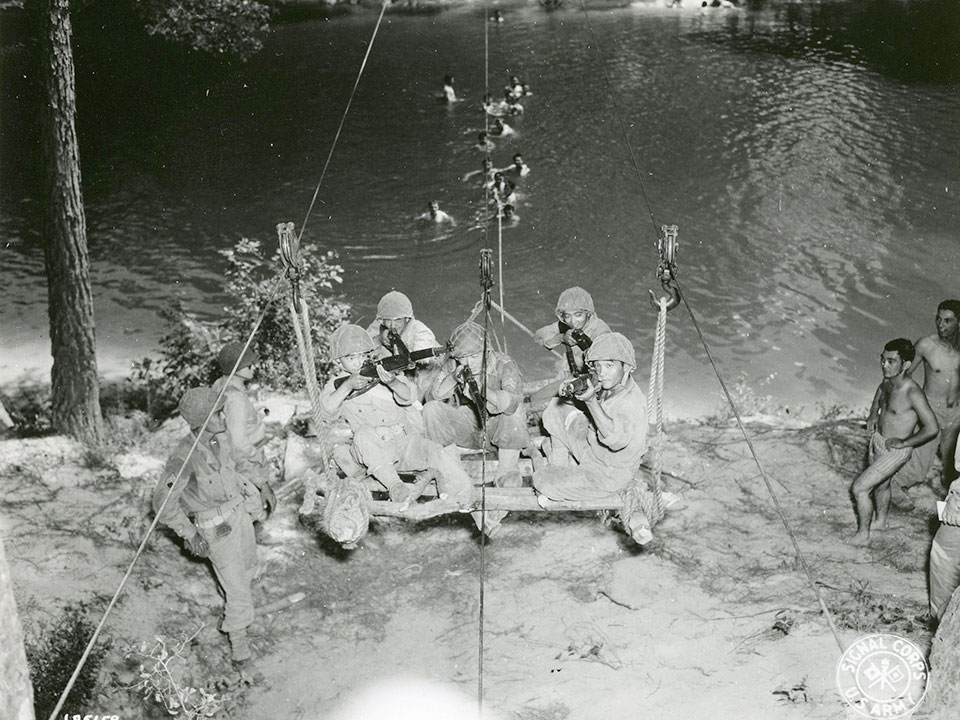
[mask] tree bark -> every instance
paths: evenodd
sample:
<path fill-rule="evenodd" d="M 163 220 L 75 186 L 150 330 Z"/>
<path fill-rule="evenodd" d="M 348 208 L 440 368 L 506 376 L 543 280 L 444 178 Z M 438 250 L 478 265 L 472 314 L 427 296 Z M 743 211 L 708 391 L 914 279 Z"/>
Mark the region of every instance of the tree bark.
<path fill-rule="evenodd" d="M 23 637 L 13 594 L 12 580 L 4 551 L 2 538 L 0 538 L 0 717 L 15 720 L 34 720 L 33 693 L 23 643 Z"/>
<path fill-rule="evenodd" d="M 78 144 L 75 125 L 76 105 L 69 0 L 42 0 L 44 32 L 41 68 L 46 98 L 42 131 L 48 190 L 43 243 L 48 289 L 48 306 L 53 360 L 52 375 L 52 421 L 57 429 L 87 443 L 100 443 L 103 436 L 95 346 L 95 330 L 92 293 L 90 288 L 85 216 L 82 197 Z"/>

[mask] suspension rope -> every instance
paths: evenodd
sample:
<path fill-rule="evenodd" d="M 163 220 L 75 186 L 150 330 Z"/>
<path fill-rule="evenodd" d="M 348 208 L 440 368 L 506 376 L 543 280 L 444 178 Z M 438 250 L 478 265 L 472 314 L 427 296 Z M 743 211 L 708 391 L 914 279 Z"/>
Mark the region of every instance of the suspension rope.
<path fill-rule="evenodd" d="M 733 412 L 739 429 L 748 447 L 762 479 L 774 503 L 776 511 L 788 535 L 810 585 L 822 610 L 841 653 L 847 649 L 840 636 L 831 612 L 823 599 L 806 558 L 788 521 L 779 499 L 763 467 L 753 444 L 744 427 L 739 410 L 731 395 L 714 359 L 695 315 L 681 288 L 681 297 L 720 385 Z M 674 279 L 678 286 L 679 282 Z"/>
<path fill-rule="evenodd" d="M 484 636 L 485 605 L 486 527 L 486 453 L 488 437 L 488 414 L 486 404 L 488 389 L 488 345 L 490 298 L 490 291 L 492 287 L 492 264 L 491 260 L 492 250 L 482 249 L 480 255 L 480 272 L 482 292 L 483 332 L 481 371 L 480 397 L 476 399 L 481 428 L 481 496 L 480 519 L 480 552 L 478 618 L 478 693 L 477 698 L 478 716 L 482 716 L 483 708 Z"/>
<path fill-rule="evenodd" d="M 647 419 L 655 418 L 656 434 L 651 449 L 654 455 L 653 462 L 654 485 L 653 490 L 653 508 L 648 519 L 653 523 L 658 522 L 664 515 L 662 495 L 662 452 L 664 431 L 663 422 L 664 371 L 665 359 L 665 336 L 668 298 L 662 296 L 659 301 L 659 309 L 651 364 L 647 402 Z"/>
<path fill-rule="evenodd" d="M 387 0 L 383 1 L 380 12 L 361 64 L 347 103 L 341 118 L 318 182 L 297 238 L 298 242 L 302 237 L 319 194 L 320 189 L 339 139 L 348 113 L 371 51 L 387 6 Z"/>
<path fill-rule="evenodd" d="M 596 53 L 600 63 L 605 81 L 614 106 L 617 119 L 624 137 L 627 148 L 634 167 L 639 185 L 655 234 L 658 232 L 658 226 L 655 220 L 651 205 L 646 193 L 641 171 L 631 143 L 629 137 L 619 102 L 608 73 L 605 60 L 599 44 L 599 40 L 592 26 L 584 0 L 580 0 L 580 5 L 586 21 L 587 26 L 592 36 Z"/>
<path fill-rule="evenodd" d="M 279 271 L 266 300 L 245 342 L 241 352 L 218 395 L 215 403 L 200 428 L 169 489 L 144 535 L 117 588 L 103 614 L 48 720 L 57 720 L 60 712 L 122 592 L 157 525 L 175 489 L 200 442 L 201 437 L 225 395 L 229 381 L 235 376 L 243 357 L 249 349 L 259 328 L 280 290 L 285 274 Z M 384 1 L 348 101 L 332 143 L 318 183 L 297 239 L 298 245 L 317 198 L 343 127 L 350 107 L 382 20 L 387 5 Z"/>
<path fill-rule="evenodd" d="M 498 272 L 499 304 L 502 330 L 504 334 L 503 343 L 503 351 L 507 353 L 505 325 L 506 321 L 505 316 L 506 312 L 505 310 L 504 295 L 503 250 L 502 217 L 503 205 L 502 200 L 497 192 L 497 226 L 498 248 Z"/>
<path fill-rule="evenodd" d="M 797 554 L 809 584 L 814 593 L 838 646 L 842 653 L 847 649 L 840 636 L 832 615 L 821 595 L 809 565 L 790 526 L 778 497 L 762 465 L 751 440 L 744 427 L 738 408 L 729 392 L 685 294 L 674 276 L 673 281 L 680 292 L 682 301 L 691 319 L 711 365 L 737 421 L 738 427 L 748 447 L 765 485 L 774 503 L 775 508 Z M 633 163 L 641 193 L 648 210 L 655 232 L 659 235 L 658 228 L 645 190 L 639 165 L 627 132 L 625 123 L 600 48 L 597 36 L 590 22 L 589 15 L 584 0 L 580 0 L 580 5 L 590 31 L 608 90 L 611 96 L 627 149 Z"/>

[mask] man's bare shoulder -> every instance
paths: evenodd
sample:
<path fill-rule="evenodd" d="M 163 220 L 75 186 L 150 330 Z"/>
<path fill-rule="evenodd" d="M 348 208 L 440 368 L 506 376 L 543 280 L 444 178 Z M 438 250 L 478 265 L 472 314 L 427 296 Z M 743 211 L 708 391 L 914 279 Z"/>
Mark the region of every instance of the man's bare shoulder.
<path fill-rule="evenodd" d="M 938 337 L 935 333 L 918 339 L 915 343 L 915 347 L 918 352 L 925 350 L 937 344 Z"/>
<path fill-rule="evenodd" d="M 919 383 L 912 378 L 907 377 L 901 391 L 903 394 L 911 400 L 912 404 L 922 403 L 923 405 L 927 405 L 928 403 L 925 393 Z"/>

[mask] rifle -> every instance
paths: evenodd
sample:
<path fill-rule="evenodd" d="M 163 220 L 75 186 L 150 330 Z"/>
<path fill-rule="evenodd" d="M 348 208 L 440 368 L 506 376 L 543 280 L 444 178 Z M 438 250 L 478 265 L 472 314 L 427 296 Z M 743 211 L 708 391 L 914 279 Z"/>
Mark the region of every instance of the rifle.
<path fill-rule="evenodd" d="M 595 387 L 599 386 L 599 378 L 596 373 L 592 371 L 583 373 L 579 374 L 575 377 L 567 380 L 562 383 L 558 391 L 559 396 L 564 398 L 573 399 L 577 395 L 588 389 L 588 381 L 593 383 Z"/>
<path fill-rule="evenodd" d="M 477 408 L 481 424 L 485 423 L 489 415 L 485 401 L 485 396 L 482 395 L 476 378 L 468 366 L 463 365 L 458 374 L 458 380 L 464 384 L 468 390 Z"/>
<path fill-rule="evenodd" d="M 388 356 L 378 359 L 367 360 L 361 367 L 358 373 L 363 377 L 374 379 L 378 378 L 377 366 L 382 367 L 387 373 L 405 369 L 413 369 L 418 362 L 442 355 L 449 351 L 447 347 L 443 346 Z M 344 376 L 334 379 L 334 387 L 339 388 L 350 376 Z"/>
<path fill-rule="evenodd" d="M 400 334 L 393 330 L 387 330 L 387 342 L 386 346 L 394 356 L 405 356 L 411 354 L 401 337 Z"/>
<path fill-rule="evenodd" d="M 571 337 L 584 354 L 592 346 L 592 339 L 580 329 L 571 329 L 569 332 Z M 576 361 L 571 346 L 565 344 L 565 351 L 568 365 L 572 374 L 577 375 L 582 375 L 585 371 L 585 367 L 580 367 Z"/>

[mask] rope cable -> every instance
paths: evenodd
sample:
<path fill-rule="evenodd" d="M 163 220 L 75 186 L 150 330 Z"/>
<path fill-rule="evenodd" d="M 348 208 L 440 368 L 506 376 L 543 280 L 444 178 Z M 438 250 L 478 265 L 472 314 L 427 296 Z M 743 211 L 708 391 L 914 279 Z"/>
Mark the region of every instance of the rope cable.
<path fill-rule="evenodd" d="M 735 417 L 739 429 L 748 447 L 762 479 L 774 503 L 776 511 L 789 537 L 809 583 L 823 612 L 832 633 L 842 654 L 847 649 L 841 638 L 831 612 L 822 597 L 810 567 L 795 535 L 787 520 L 779 499 L 762 465 L 752 442 L 744 427 L 739 411 L 721 375 L 693 311 L 686 299 L 686 294 L 681 291 L 681 297 L 710 363 Z"/>
<path fill-rule="evenodd" d="M 683 303 L 692 321 L 712 367 L 735 417 L 739 429 L 747 445 L 789 537 L 809 583 L 823 612 L 832 633 L 842 653 L 847 649 L 841 639 L 833 617 L 821 595 L 809 565 L 790 526 L 778 497 L 760 461 L 752 442 L 745 429 L 738 409 L 715 362 L 685 293 L 684 293 L 674 275 L 673 279 L 678 289 Z M 655 221 L 650 203 L 646 193 L 637 159 L 629 139 L 618 101 L 600 49 L 599 41 L 590 21 L 584 0 L 580 0 L 580 5 L 594 42 L 596 53 L 600 62 L 606 84 L 614 105 L 616 115 L 624 136 L 625 143 L 634 166 L 639 186 L 655 231 L 659 238 L 659 229 Z"/>
<path fill-rule="evenodd" d="M 105 625 L 106 621 L 116 604 L 131 574 L 136 563 L 142 554 L 153 532 L 159 523 L 159 520 L 184 472 L 199 444 L 203 433 L 216 412 L 226 392 L 229 381 L 235 375 L 242 360 L 249 348 L 257 331 L 280 288 L 283 275 L 279 274 L 275 280 L 273 288 L 250 333 L 214 404 L 197 433 L 191 446 L 152 521 L 142 539 L 120 582 L 91 637 L 57 703 L 50 715 L 48 720 L 57 720 L 63 706 Z"/>
<path fill-rule="evenodd" d="M 481 398 L 477 398 L 479 418 L 481 422 L 481 501 L 478 618 L 478 661 L 477 704 L 478 718 L 482 716 L 483 708 L 484 638 L 484 621 L 486 546 L 486 536 L 484 530 L 486 514 L 486 460 L 487 426 L 484 408 L 487 390 L 487 361 L 489 314 L 489 289 L 486 276 L 485 251 L 481 250 L 480 269 L 481 273 L 483 325 L 483 336 L 481 370 L 482 375 Z M 489 200 L 492 178 L 487 168 L 492 168 L 489 138 L 489 114 L 486 106 L 491 100 L 489 92 L 489 9 L 487 0 L 484 0 L 483 12 L 484 34 L 484 93 L 483 104 L 484 126 L 484 170 L 483 245 L 485 249 L 488 245 L 489 211 Z"/>
<path fill-rule="evenodd" d="M 265 303 L 248 336 L 241 352 L 218 395 L 214 405 L 201 426 L 168 491 L 156 512 L 122 578 L 76 666 L 48 719 L 56 720 L 64 704 L 121 594 L 135 566 L 157 526 L 160 518 L 197 447 L 202 436 L 227 390 L 227 383 L 235 376 L 239 365 L 249 348 L 270 307 L 276 298 L 284 278 L 284 272 L 280 271 L 277 276 Z M 381 23 L 387 5 L 384 1 L 353 87 L 322 171 L 297 239 L 299 243 L 314 206 L 338 141 Z"/>
<path fill-rule="evenodd" d="M 626 126 L 617 97 L 608 73 L 605 60 L 600 48 L 598 37 L 592 26 L 584 0 L 580 0 L 580 5 L 586 20 L 587 26 L 592 36 L 596 53 L 600 63 L 605 81 L 614 106 L 617 119 L 624 137 L 627 148 L 634 167 L 640 190 L 648 211 L 651 222 L 654 228 L 655 235 L 658 231 L 658 226 L 654 218 L 652 208 L 646 193 L 639 164 L 629 139 Z"/>
<path fill-rule="evenodd" d="M 325 162 L 317 185 L 297 237 L 298 242 L 302 237 L 318 196 L 320 189 L 339 139 L 349 111 L 376 37 L 388 2 L 384 0 L 376 23 L 346 105 Z"/>

